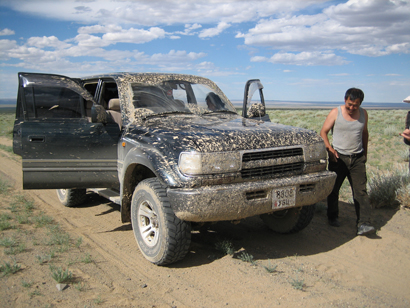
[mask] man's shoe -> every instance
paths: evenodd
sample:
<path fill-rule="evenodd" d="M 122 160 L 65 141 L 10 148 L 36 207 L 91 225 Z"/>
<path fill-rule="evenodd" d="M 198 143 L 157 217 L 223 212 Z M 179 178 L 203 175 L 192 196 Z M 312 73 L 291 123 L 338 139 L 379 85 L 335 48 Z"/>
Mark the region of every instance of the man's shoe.
<path fill-rule="evenodd" d="M 329 219 L 329 225 L 335 227 L 340 227 L 340 224 L 337 218 L 333 219 Z"/>
<path fill-rule="evenodd" d="M 376 230 L 375 229 L 373 226 L 366 224 L 362 224 L 358 227 L 357 234 L 358 235 L 366 235 L 370 234 L 375 233 Z"/>

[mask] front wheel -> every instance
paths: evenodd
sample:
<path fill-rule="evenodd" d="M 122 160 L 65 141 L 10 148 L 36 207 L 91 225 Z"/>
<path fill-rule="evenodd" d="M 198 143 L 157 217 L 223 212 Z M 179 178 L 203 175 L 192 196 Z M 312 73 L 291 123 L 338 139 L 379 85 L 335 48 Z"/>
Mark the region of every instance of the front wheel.
<path fill-rule="evenodd" d="M 307 227 L 313 218 L 315 210 L 315 205 L 308 205 L 308 206 L 286 209 L 267 214 L 260 215 L 261 218 L 266 225 L 272 230 L 278 233 L 294 233 L 298 232 Z"/>
<path fill-rule="evenodd" d="M 164 265 L 173 263 L 183 259 L 188 252 L 191 240 L 191 226 L 189 222 L 183 221 L 176 217 L 170 205 L 165 189 L 156 178 L 150 178 L 139 183 L 133 194 L 131 206 L 131 218 L 133 231 L 140 250 L 146 259 L 157 265 Z"/>
<path fill-rule="evenodd" d="M 59 200 L 64 206 L 69 207 L 74 207 L 79 205 L 85 202 L 86 196 L 86 189 L 57 189 L 57 195 L 59 199 Z"/>

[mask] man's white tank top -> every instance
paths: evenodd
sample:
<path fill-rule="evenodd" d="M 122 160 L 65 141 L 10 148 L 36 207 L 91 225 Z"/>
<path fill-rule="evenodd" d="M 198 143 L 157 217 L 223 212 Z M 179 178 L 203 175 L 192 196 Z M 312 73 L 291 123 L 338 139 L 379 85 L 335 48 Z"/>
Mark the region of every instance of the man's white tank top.
<path fill-rule="evenodd" d="M 333 148 L 338 152 L 345 155 L 360 154 L 363 150 L 362 134 L 365 124 L 365 114 L 363 109 L 359 106 L 360 115 L 358 120 L 354 121 L 348 121 L 344 119 L 341 108 L 339 105 L 338 110 L 338 115 L 333 127 Z"/>

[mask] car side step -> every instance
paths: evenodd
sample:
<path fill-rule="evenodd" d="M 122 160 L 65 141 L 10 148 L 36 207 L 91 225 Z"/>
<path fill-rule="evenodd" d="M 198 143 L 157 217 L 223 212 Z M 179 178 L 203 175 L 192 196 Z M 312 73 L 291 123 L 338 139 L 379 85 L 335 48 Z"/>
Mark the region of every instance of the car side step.
<path fill-rule="evenodd" d="M 117 192 L 113 190 L 105 188 L 91 188 L 93 189 L 88 189 L 108 199 L 112 202 L 117 203 L 115 204 L 120 204 L 120 194 Z"/>

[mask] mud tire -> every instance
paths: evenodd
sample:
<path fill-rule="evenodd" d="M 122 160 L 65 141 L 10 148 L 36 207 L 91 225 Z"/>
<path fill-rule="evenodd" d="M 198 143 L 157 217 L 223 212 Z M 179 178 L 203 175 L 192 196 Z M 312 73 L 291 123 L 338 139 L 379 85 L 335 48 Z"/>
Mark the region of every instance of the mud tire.
<path fill-rule="evenodd" d="M 277 233 L 286 234 L 295 233 L 300 231 L 307 227 L 313 218 L 315 211 L 315 205 L 310 205 L 308 206 L 298 207 L 296 208 L 286 209 L 267 214 L 264 214 L 260 216 L 264 223 L 272 230 Z"/>
<path fill-rule="evenodd" d="M 84 203 L 86 199 L 86 189 L 58 189 L 56 190 L 58 198 L 63 205 L 67 207 L 75 207 L 80 205 Z"/>
<path fill-rule="evenodd" d="M 167 265 L 178 261 L 184 258 L 189 250 L 191 239 L 191 226 L 190 222 L 183 221 L 176 217 L 172 209 L 166 193 L 165 189 L 156 178 L 151 178 L 140 182 L 134 191 L 131 206 L 131 219 L 134 235 L 141 252 L 147 260 L 157 265 Z"/>

